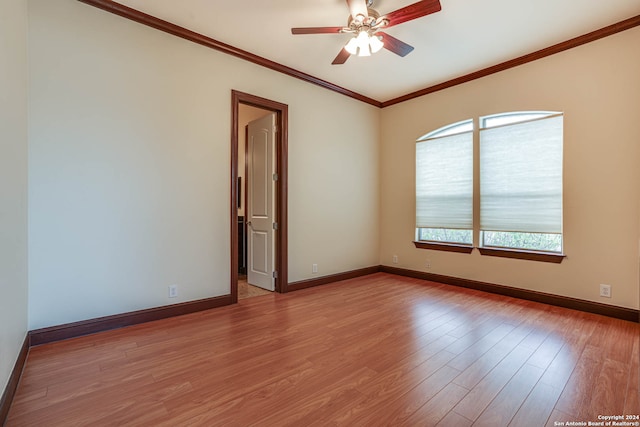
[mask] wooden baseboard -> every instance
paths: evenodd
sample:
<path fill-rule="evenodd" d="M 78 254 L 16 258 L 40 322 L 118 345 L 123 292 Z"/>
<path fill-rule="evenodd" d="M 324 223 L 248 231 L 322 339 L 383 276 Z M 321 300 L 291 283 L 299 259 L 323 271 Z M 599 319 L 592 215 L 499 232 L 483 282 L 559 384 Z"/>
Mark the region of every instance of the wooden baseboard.
<path fill-rule="evenodd" d="M 98 318 L 29 331 L 30 346 L 34 346 L 95 333 L 176 316 L 219 307 L 232 304 L 232 295 L 226 295 L 217 297 L 131 312 Z M 288 291 L 292 291 L 362 276 L 380 271 L 379 265 L 361 269 L 288 284 Z"/>
<path fill-rule="evenodd" d="M 380 266 L 374 266 L 356 270 L 324 276 L 317 278 L 304 280 L 288 284 L 288 291 L 294 291 L 331 283 L 363 276 L 375 273 L 380 271 Z"/>
<path fill-rule="evenodd" d="M 29 331 L 30 345 L 33 346 L 105 331 L 171 317 L 202 311 L 232 304 L 232 295 L 227 295 L 221 296 L 142 310 L 87 320 Z"/>
<path fill-rule="evenodd" d="M 7 417 L 24 368 L 28 354 L 30 345 L 29 340 L 29 336 L 26 335 L 13 369 L 9 377 L 7 384 L 0 400 L 0 425 L 4 426 Z"/>
<path fill-rule="evenodd" d="M 0 402 L 0 426 L 6 419 L 25 364 L 30 346 L 38 345 L 147 322 L 182 315 L 229 305 L 233 303 L 231 294 L 211 298 L 103 317 L 30 331 L 26 337 Z M 571 309 L 593 313 L 634 322 L 640 322 L 640 310 L 636 310 L 534 291 L 477 281 L 387 266 L 374 266 L 296 282 L 288 283 L 288 292 L 313 287 L 381 272 L 420 279 L 523 299 Z"/>
<path fill-rule="evenodd" d="M 551 305 L 587 312 L 634 322 L 640 322 L 640 310 L 637 310 L 594 302 L 573 298 L 495 284 L 417 271 L 387 266 L 380 266 L 380 271 L 392 274 L 426 280 L 450 285 L 478 290 Z"/>

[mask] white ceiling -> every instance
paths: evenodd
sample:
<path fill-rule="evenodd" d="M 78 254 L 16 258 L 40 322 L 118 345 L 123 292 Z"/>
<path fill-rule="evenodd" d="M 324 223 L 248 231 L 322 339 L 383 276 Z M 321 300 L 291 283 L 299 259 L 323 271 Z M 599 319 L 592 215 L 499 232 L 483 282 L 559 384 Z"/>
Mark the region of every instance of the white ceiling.
<path fill-rule="evenodd" d="M 415 47 L 414 51 L 402 58 L 384 49 L 370 57 L 352 57 L 343 65 L 330 65 L 333 59 L 349 39 L 349 34 L 291 35 L 290 27 L 325 26 L 346 26 L 349 13 L 346 0 L 116 0 L 120 3 L 234 46 L 380 101 L 384 101 L 485 68 L 587 33 L 640 14 L 640 0 L 441 0 L 442 11 L 387 29 L 389 34 Z M 374 0 L 374 8 L 384 14 L 415 2 L 417 0 Z"/>

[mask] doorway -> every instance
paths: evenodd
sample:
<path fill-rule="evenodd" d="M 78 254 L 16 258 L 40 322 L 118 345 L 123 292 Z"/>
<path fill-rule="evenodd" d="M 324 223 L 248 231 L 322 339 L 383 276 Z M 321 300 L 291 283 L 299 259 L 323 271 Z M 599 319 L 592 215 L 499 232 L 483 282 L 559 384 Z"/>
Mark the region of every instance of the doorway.
<path fill-rule="evenodd" d="M 231 295 L 234 303 L 238 301 L 238 279 L 251 270 L 251 252 L 252 240 L 261 244 L 266 243 L 267 225 L 273 238 L 272 261 L 264 262 L 258 257 L 258 262 L 253 264 L 255 268 L 253 280 L 260 280 L 267 289 L 271 283 L 275 292 L 287 292 L 287 152 L 288 106 L 274 101 L 237 91 L 232 91 L 231 187 Z M 242 162 L 242 152 L 246 154 L 253 152 L 248 142 L 261 139 L 249 135 L 244 123 L 250 120 L 261 130 L 268 128 L 266 122 L 272 122 L 273 132 L 272 171 L 262 171 L 264 176 L 268 177 L 273 189 L 272 200 L 272 217 L 268 217 L 268 225 L 261 214 L 253 217 L 256 221 L 251 221 L 251 207 L 252 183 L 246 178 L 251 176 L 251 155 L 247 156 L 248 161 Z M 259 158 L 264 144 L 257 143 L 255 152 Z M 262 274 L 257 276 L 255 270 Z M 246 257 L 243 260 L 243 250 Z M 246 143 L 246 148 L 241 145 Z"/>

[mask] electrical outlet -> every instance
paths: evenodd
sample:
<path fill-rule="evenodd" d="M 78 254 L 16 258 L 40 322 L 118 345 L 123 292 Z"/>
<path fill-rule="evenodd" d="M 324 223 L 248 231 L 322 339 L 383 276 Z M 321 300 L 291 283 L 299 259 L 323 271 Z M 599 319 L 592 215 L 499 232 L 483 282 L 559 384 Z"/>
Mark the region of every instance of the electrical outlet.
<path fill-rule="evenodd" d="M 392 262 L 395 264 L 399 263 L 398 262 L 398 257 L 397 255 L 393 255 Z"/>
<path fill-rule="evenodd" d="M 611 298 L 611 286 L 606 284 L 600 284 L 600 296 L 602 297 Z"/>
<path fill-rule="evenodd" d="M 168 288 L 168 297 L 171 298 L 176 298 L 178 295 L 178 289 L 177 285 L 170 285 Z"/>
<path fill-rule="evenodd" d="M 431 269 L 431 262 L 428 258 L 425 263 L 425 267 L 427 270 Z"/>
<path fill-rule="evenodd" d="M 312 264 L 312 273 L 318 273 L 318 264 Z"/>

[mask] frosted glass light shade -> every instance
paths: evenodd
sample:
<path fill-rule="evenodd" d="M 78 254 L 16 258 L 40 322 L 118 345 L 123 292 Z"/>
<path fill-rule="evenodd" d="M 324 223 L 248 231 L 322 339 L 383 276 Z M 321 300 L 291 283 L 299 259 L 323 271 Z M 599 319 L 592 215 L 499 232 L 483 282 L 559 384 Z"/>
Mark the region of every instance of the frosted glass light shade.
<path fill-rule="evenodd" d="M 360 31 L 357 36 L 352 38 L 345 46 L 344 49 L 352 55 L 358 54 L 358 56 L 371 56 L 371 54 L 380 51 L 384 45 L 380 37 L 373 35 L 371 37 L 367 31 Z"/>
<path fill-rule="evenodd" d="M 345 47 L 345 50 L 351 54 L 353 55 L 357 54 L 358 47 L 358 43 L 356 38 L 355 37 L 351 39 L 350 40 Z"/>
<path fill-rule="evenodd" d="M 358 35 L 356 39 L 359 49 L 359 56 L 370 56 L 371 53 L 369 47 L 369 41 L 370 37 L 366 31 L 361 31 Z"/>
<path fill-rule="evenodd" d="M 376 53 L 381 50 L 384 45 L 384 43 L 380 40 L 381 39 L 377 36 L 374 35 L 370 37 L 369 43 L 371 50 L 372 53 Z"/>

